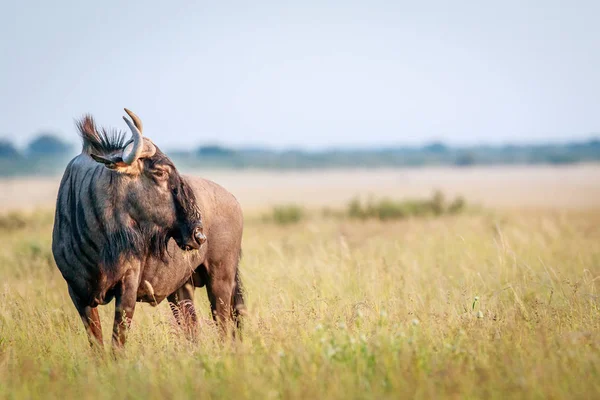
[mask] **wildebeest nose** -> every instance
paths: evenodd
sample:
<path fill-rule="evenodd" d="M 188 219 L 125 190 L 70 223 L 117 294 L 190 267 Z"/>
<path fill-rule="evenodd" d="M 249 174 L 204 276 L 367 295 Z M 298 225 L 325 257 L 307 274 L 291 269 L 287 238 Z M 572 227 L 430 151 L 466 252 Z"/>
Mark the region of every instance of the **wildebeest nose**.
<path fill-rule="evenodd" d="M 201 245 L 205 243 L 207 239 L 205 235 L 204 234 L 203 235 L 202 228 L 198 227 L 195 229 L 195 233 L 194 235 L 197 242 Z"/>

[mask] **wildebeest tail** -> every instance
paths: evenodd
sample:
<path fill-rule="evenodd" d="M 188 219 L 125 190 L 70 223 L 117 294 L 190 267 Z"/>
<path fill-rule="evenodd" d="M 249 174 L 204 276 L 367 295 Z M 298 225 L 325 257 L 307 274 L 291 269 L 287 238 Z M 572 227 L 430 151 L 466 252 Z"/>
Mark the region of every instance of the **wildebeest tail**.
<path fill-rule="evenodd" d="M 233 292 L 233 299 L 232 303 L 233 307 L 233 314 L 237 327 L 241 329 L 241 319 L 246 313 L 246 309 L 244 299 L 244 291 L 240 276 L 239 267 L 236 267 L 235 278 L 235 284 Z"/>

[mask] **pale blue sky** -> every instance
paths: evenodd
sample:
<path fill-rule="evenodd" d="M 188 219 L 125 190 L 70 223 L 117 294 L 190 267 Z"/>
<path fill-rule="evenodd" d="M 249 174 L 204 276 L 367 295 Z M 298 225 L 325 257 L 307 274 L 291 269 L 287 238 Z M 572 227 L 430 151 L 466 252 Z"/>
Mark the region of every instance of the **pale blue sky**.
<path fill-rule="evenodd" d="M 129 107 L 142 117 L 147 135 L 164 148 L 195 146 L 206 141 L 234 145 L 267 145 L 275 148 L 415 144 L 440 139 L 456 144 L 524 142 L 585 138 L 600 130 L 600 1 L 509 0 L 505 1 L 267 1 L 220 2 L 112 1 L 7 1 L 0 6 L 0 137 L 10 137 L 22 145 L 41 129 L 57 130 L 66 140 L 77 141 L 72 119 L 90 111 L 101 124 L 124 128 L 122 107 Z"/>

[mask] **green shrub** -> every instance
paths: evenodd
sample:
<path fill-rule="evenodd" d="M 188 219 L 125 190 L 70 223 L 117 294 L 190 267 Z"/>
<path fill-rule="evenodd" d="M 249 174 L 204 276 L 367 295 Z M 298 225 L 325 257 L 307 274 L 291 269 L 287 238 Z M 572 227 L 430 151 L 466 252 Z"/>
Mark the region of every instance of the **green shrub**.
<path fill-rule="evenodd" d="M 384 221 L 412 217 L 437 216 L 448 214 L 461 213 L 466 207 L 466 201 L 461 197 L 456 198 L 450 205 L 446 204 L 445 197 L 442 192 L 436 190 L 431 199 L 418 200 L 410 199 L 399 201 L 387 198 L 376 201 L 369 199 L 364 205 L 359 198 L 355 198 L 350 201 L 347 207 L 346 215 L 351 218 L 366 219 L 370 218 L 377 219 Z"/>
<path fill-rule="evenodd" d="M 299 206 L 295 205 L 282 205 L 273 207 L 271 214 L 266 219 L 271 221 L 277 224 L 284 225 L 296 223 L 304 219 L 305 215 L 304 209 Z"/>
<path fill-rule="evenodd" d="M 435 215 L 442 215 L 445 211 L 445 198 L 442 192 L 438 190 L 434 192 L 431 202 L 430 206 L 432 211 Z"/>
<path fill-rule="evenodd" d="M 466 207 L 466 202 L 462 196 L 458 196 L 448 207 L 447 213 L 454 214 L 460 213 L 464 211 Z"/>
<path fill-rule="evenodd" d="M 26 213 L 13 211 L 5 214 L 0 214 L 0 231 L 5 231 L 9 232 L 26 229 L 35 229 L 51 225 L 53 221 L 53 214 L 49 212 L 42 212 Z"/>
<path fill-rule="evenodd" d="M 399 203 L 394 201 L 390 199 L 383 199 L 377 203 L 370 203 L 368 209 L 368 217 L 375 217 L 381 220 L 397 219 L 406 217 L 409 212 L 406 204 Z"/>
<path fill-rule="evenodd" d="M 367 217 L 366 212 L 363 208 L 360 200 L 357 196 L 357 198 L 352 199 L 348 205 L 348 216 L 352 218 L 358 218 L 363 219 Z"/>
<path fill-rule="evenodd" d="M 23 214 L 15 212 L 11 212 L 7 214 L 0 215 L 0 229 L 7 231 L 12 231 L 25 228 L 28 224 L 28 220 Z"/>

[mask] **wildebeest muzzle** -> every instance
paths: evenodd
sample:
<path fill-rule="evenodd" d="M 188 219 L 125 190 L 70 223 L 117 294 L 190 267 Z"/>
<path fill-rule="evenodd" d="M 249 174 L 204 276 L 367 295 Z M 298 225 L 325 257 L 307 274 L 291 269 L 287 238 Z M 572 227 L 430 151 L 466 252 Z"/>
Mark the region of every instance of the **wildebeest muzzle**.
<path fill-rule="evenodd" d="M 180 231 L 178 235 L 174 235 L 174 238 L 177 244 L 181 249 L 185 251 L 198 250 L 207 240 L 207 239 L 204 233 L 202 223 L 198 223 L 189 229 L 184 233 Z"/>

